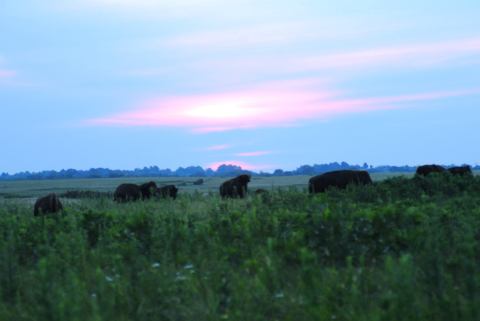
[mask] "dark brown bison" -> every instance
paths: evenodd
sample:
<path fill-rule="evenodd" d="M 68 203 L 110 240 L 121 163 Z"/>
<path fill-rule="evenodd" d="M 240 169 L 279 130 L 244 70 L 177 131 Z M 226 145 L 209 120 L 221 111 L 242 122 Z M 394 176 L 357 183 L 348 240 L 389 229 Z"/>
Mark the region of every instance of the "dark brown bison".
<path fill-rule="evenodd" d="M 226 197 L 234 198 L 238 197 L 243 199 L 247 193 L 247 186 L 250 181 L 250 175 L 243 174 L 236 177 L 226 181 L 220 186 L 220 194 L 222 198 L 228 198 Z"/>
<path fill-rule="evenodd" d="M 416 174 L 417 175 L 425 176 L 430 174 L 433 173 L 443 173 L 447 170 L 445 168 L 439 165 L 435 165 L 433 164 L 431 165 L 425 165 L 417 167 Z"/>
<path fill-rule="evenodd" d="M 34 206 L 34 216 L 38 216 L 43 214 L 56 213 L 63 210 L 63 208 L 62 204 L 56 194 L 52 193 L 44 197 L 37 199 L 37 200 Z"/>
<path fill-rule="evenodd" d="M 473 175 L 472 171 L 470 166 L 466 165 L 466 166 L 453 167 L 448 169 L 448 173 L 449 172 L 454 175 L 462 175 L 469 176 Z"/>
<path fill-rule="evenodd" d="M 350 184 L 358 184 L 363 185 L 372 183 L 371 177 L 367 171 L 353 170 L 339 170 L 326 173 L 312 177 L 309 181 L 309 192 L 313 194 L 314 193 L 321 193 L 326 191 L 330 187 L 334 187 L 344 189 Z"/>
<path fill-rule="evenodd" d="M 147 183 L 145 183 L 140 185 L 140 189 L 142 196 L 142 200 L 149 199 L 155 194 L 157 190 L 157 186 L 155 182 L 151 181 Z"/>
<path fill-rule="evenodd" d="M 135 201 L 139 200 L 142 196 L 141 187 L 135 184 L 125 183 L 127 184 L 122 184 L 117 187 L 114 193 L 114 201 L 120 202 Z"/>
<path fill-rule="evenodd" d="M 194 180 L 193 185 L 203 185 L 204 183 L 204 179 L 199 179 L 195 181 Z"/>
<path fill-rule="evenodd" d="M 170 197 L 174 199 L 176 199 L 178 191 L 178 188 L 174 185 L 167 185 L 157 189 L 157 196 L 161 197 L 162 198 L 166 198 Z"/>

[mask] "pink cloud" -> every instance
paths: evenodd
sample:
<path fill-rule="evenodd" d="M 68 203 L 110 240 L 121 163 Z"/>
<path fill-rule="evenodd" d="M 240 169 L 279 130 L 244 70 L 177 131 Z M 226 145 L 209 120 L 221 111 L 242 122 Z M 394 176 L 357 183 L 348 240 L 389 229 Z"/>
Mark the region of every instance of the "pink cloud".
<path fill-rule="evenodd" d="M 230 161 L 225 161 L 215 162 L 208 165 L 206 167 L 211 169 L 216 170 L 222 165 L 231 165 L 238 166 L 245 170 L 249 170 L 253 171 L 260 170 L 265 170 L 272 169 L 274 166 L 262 164 L 252 164 L 241 161 L 233 160 L 228 160 Z"/>
<path fill-rule="evenodd" d="M 206 148 L 205 149 L 205 150 L 210 151 L 217 151 L 224 150 L 232 147 L 230 146 L 232 145 L 227 144 L 223 144 L 221 145 L 216 145 L 210 146 Z"/>
<path fill-rule="evenodd" d="M 200 69 L 214 70 L 225 70 L 248 73 L 254 72 L 277 72 L 281 70 L 285 72 L 293 72 L 316 71 L 330 69 L 347 69 L 351 71 L 360 68 L 387 67 L 391 68 L 420 67 L 429 67 L 441 65 L 453 61 L 460 63 L 480 54 L 480 37 L 475 38 L 416 44 L 408 44 L 393 46 L 387 46 L 314 55 L 291 55 L 259 56 L 252 58 L 240 58 L 210 61 L 201 63 Z"/>
<path fill-rule="evenodd" d="M 272 153 L 271 151 L 256 151 L 252 152 L 243 152 L 235 154 L 236 156 L 243 157 L 255 157 L 259 156 L 268 155 Z"/>
<path fill-rule="evenodd" d="M 397 62 L 403 65 L 407 64 L 428 65 L 441 63 L 447 60 L 467 55 L 480 53 L 480 38 L 472 38 L 472 39 L 449 41 L 432 43 L 374 48 L 370 49 L 312 57 L 303 59 L 299 64 L 301 68 L 309 70 L 319 68 L 346 67 L 369 65 L 376 65 Z"/>
<path fill-rule="evenodd" d="M 11 70 L 4 70 L 0 69 L 0 79 L 3 78 L 11 78 L 16 76 L 16 72 Z"/>
<path fill-rule="evenodd" d="M 308 79 L 301 80 L 269 83 L 248 89 L 222 93 L 159 98 L 141 104 L 130 111 L 106 117 L 89 120 L 87 124 L 103 126 L 146 126 L 177 127 L 186 128 L 194 132 L 205 133 L 241 129 L 275 126 L 284 126 L 295 125 L 304 120 L 319 119 L 326 119 L 346 113 L 356 113 L 396 108 L 400 108 L 405 103 L 410 103 L 476 94 L 480 94 L 479 90 L 434 92 L 428 93 L 381 97 L 359 98 L 355 99 L 342 97 L 342 93 L 325 87 L 323 83 Z"/>

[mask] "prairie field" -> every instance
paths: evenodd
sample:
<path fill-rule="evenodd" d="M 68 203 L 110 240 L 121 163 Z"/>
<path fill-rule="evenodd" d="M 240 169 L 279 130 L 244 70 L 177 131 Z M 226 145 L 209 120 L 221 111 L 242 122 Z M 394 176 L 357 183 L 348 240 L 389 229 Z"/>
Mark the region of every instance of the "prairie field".
<path fill-rule="evenodd" d="M 86 179 L 40 180 L 0 181 L 0 198 L 35 198 L 42 195 L 53 192 L 60 194 L 69 191 L 92 191 L 108 193 L 112 193 L 119 184 L 129 182 L 138 184 L 149 181 L 155 181 L 159 186 L 163 185 L 174 184 L 180 189 L 179 193 L 190 193 L 199 192 L 201 193 L 218 192 L 219 185 L 228 178 L 216 177 L 203 178 L 206 182 L 201 185 L 193 185 L 193 182 L 201 177 L 140 177 L 138 178 Z M 253 177 L 249 185 L 249 189 L 263 188 L 261 189 L 274 190 L 280 188 L 289 188 L 293 187 L 306 190 L 310 176 L 278 176 L 276 177 Z M 371 174 L 373 181 L 379 181 L 391 177 L 399 176 L 412 177 L 413 173 L 380 173 L 376 174 Z"/>
<path fill-rule="evenodd" d="M 160 199 L 122 204 L 115 204 L 109 195 L 120 182 L 146 182 L 149 178 L 0 182 L 0 320 L 83 320 L 293 320 L 449 320 L 480 320 L 480 176 L 464 177 L 445 175 L 412 178 L 408 176 L 389 177 L 372 175 L 376 183 L 368 186 L 349 186 L 346 190 L 330 189 L 325 194 L 309 195 L 306 191 L 307 176 L 253 178 L 249 189 L 266 188 L 269 194 L 250 195 L 245 199 L 221 200 L 217 192 L 222 178 L 206 179 L 205 185 L 191 185 L 195 179 L 153 179 L 159 184 L 177 184 L 181 192 L 176 200 Z M 99 192 L 96 197 L 61 197 L 65 210 L 62 214 L 34 218 L 31 205 L 37 196 L 52 192 L 59 194 L 74 190 Z"/>

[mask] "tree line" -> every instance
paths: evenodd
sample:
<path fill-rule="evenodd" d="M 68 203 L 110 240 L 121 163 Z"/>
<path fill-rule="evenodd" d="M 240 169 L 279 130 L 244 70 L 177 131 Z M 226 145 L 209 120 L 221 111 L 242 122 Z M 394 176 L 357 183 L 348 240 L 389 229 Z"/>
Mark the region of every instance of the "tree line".
<path fill-rule="evenodd" d="M 294 170 L 289 170 L 277 169 L 270 173 L 261 171 L 257 172 L 243 169 L 239 166 L 227 164 L 221 165 L 215 170 L 209 168 L 205 169 L 200 166 L 196 166 L 180 167 L 175 170 L 167 169 L 161 169 L 157 166 L 153 166 L 141 168 L 137 168 L 133 170 L 117 170 L 106 168 L 92 168 L 87 170 L 65 169 L 59 171 L 51 170 L 36 172 L 27 171 L 11 174 L 3 172 L 0 176 L 0 181 L 13 180 L 37 180 L 60 179 L 102 178 L 139 177 L 216 177 L 235 176 L 243 174 L 249 174 L 255 176 L 284 176 L 307 175 L 315 175 L 330 171 L 351 169 L 354 170 L 367 170 L 371 173 L 406 172 L 415 172 L 417 166 L 391 166 L 387 165 L 379 166 L 373 166 L 366 163 L 362 165 L 352 165 L 345 162 L 334 162 L 326 164 L 303 165 Z M 475 170 L 480 170 L 480 166 L 471 166 Z M 450 167 L 454 165 L 447 165 L 444 167 Z"/>

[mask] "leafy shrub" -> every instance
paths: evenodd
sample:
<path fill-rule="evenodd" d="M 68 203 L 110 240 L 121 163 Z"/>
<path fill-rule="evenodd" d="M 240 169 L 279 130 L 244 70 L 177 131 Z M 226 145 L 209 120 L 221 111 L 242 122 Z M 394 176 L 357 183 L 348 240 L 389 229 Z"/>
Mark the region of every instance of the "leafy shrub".
<path fill-rule="evenodd" d="M 0 208 L 0 320 L 357 320 L 479 320 L 480 282 L 480 180 L 476 177 L 455 177 L 444 174 L 412 179 L 393 178 L 368 186 L 351 186 L 344 190 L 333 189 L 324 194 L 312 195 L 294 189 L 273 191 L 262 197 L 253 196 L 243 200 L 222 200 L 216 195 L 183 195 L 176 200 L 155 200 L 117 205 L 109 198 L 85 198 L 67 205 L 67 214 L 35 218 L 31 212 L 31 206 L 5 199 Z"/>

